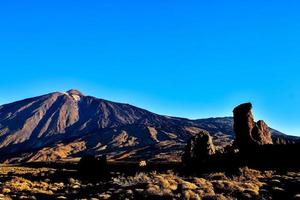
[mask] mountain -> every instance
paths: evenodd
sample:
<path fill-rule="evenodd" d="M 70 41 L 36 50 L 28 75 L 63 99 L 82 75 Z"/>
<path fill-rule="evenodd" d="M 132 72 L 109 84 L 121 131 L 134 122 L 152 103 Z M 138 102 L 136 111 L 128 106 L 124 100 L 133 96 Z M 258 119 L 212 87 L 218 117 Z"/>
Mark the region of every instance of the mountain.
<path fill-rule="evenodd" d="M 223 146 L 231 143 L 234 138 L 232 126 L 232 118 L 230 117 L 193 120 L 159 115 L 137 107 L 127 104 L 117 103 L 84 95 L 77 90 L 72 89 L 66 92 L 57 92 L 23 100 L 0 106 L 0 158 L 9 162 L 46 161 L 64 159 L 74 159 L 86 154 L 92 154 L 96 155 L 107 154 L 110 159 L 118 160 L 139 159 L 154 159 L 161 160 L 163 159 L 174 160 L 178 159 L 188 139 L 202 129 L 209 131 L 212 135 L 215 143 L 219 146 Z M 274 139 L 280 138 L 283 139 L 294 140 L 295 138 L 287 136 L 277 131 L 273 130 Z"/>

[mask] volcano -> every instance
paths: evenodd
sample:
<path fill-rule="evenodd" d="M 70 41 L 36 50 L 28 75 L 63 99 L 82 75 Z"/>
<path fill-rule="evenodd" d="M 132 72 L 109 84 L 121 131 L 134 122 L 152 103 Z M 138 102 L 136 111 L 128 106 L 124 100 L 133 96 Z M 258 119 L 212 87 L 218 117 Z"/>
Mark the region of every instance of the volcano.
<path fill-rule="evenodd" d="M 233 121 L 232 117 L 213 118 L 193 120 L 156 114 L 146 110 L 128 104 L 118 103 L 85 95 L 80 91 L 73 89 L 66 92 L 56 92 L 36 97 L 26 99 L 12 103 L 0 106 L 0 155 L 2 160 L 8 162 L 25 162 L 40 161 L 73 160 L 87 154 L 96 155 L 107 155 L 109 159 L 116 160 L 137 160 L 141 159 L 160 160 L 178 160 L 188 139 L 202 130 L 209 131 L 212 136 L 216 145 L 220 147 L 230 144 L 234 138 L 234 134 L 232 126 Z M 272 129 L 273 138 L 284 140 L 296 140 L 296 137 L 289 136 Z"/>

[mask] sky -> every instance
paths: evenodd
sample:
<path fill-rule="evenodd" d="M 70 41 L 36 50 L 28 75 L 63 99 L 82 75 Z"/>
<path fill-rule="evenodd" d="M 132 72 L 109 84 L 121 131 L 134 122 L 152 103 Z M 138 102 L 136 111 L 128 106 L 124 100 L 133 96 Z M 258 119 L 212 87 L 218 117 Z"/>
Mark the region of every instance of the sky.
<path fill-rule="evenodd" d="M 300 14 L 299 10 L 300 2 L 296 0 L 282 1 L 236 0 L 220 1 L 192 0 L 188 1 L 168 0 L 135 1 L 131 0 L 91 0 L 87 1 L 69 0 L 34 0 L 12 0 L 0 2 L 0 105 L 18 100 L 57 91 L 65 91 L 72 88 L 76 88 L 85 94 L 114 101 L 129 103 L 160 114 L 196 119 L 210 117 L 231 116 L 233 108 L 240 103 L 253 102 L 255 119 L 264 119 L 268 125 L 286 133 L 300 136 Z"/>

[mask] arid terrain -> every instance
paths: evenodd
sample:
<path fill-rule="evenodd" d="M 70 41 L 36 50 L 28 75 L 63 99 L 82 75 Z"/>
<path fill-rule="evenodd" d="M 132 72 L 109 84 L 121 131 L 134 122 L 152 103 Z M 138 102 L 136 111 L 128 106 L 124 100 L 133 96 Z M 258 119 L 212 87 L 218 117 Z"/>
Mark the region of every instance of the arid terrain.
<path fill-rule="evenodd" d="M 218 147 L 223 147 L 232 143 L 235 137 L 233 129 L 233 117 L 224 117 L 193 120 L 156 114 L 141 108 L 136 107 L 128 104 L 113 102 L 86 95 L 75 89 L 65 92 L 56 92 L 15 102 L 0 106 L 0 160 L 7 163 L 31 162 L 36 161 L 48 161 L 72 159 L 77 159 L 86 154 L 99 155 L 106 154 L 110 159 L 117 160 L 138 160 L 143 159 L 159 161 L 180 161 L 181 154 L 188 140 L 194 135 L 203 130 L 209 131 L 214 140 L 214 144 Z M 286 135 L 271 128 L 272 140 L 286 142 L 299 140 L 299 138 Z"/>
<path fill-rule="evenodd" d="M 286 1 L 252 1 L 238 0 L 228 1 L 200 0 L 192 1 L 176 0 L 124 1 L 28 0 L 0 0 L 0 200 L 300 200 L 300 4 L 300 0 Z"/>
<path fill-rule="evenodd" d="M 270 128 L 262 119 L 255 122 L 251 103 L 245 103 L 238 106 L 233 110 L 233 117 L 213 118 L 192 120 L 159 115 L 127 104 L 116 103 L 84 95 L 75 89 L 67 92 L 57 92 L 0 106 L 0 156 L 3 163 L 0 167 L 0 199 L 94 199 L 152 199 L 205 200 L 246 199 L 276 199 L 281 200 L 300 199 L 300 161 L 297 155 L 300 148 L 299 138 L 287 135 Z"/>
<path fill-rule="evenodd" d="M 41 168 L 7 165 L 1 165 L 0 170 L 1 192 L 0 199 L 106 199 L 192 199 L 196 200 L 205 199 L 214 199 L 218 200 L 235 199 L 300 199 L 300 172 L 279 172 L 272 170 L 264 170 L 260 171 L 247 168 L 241 168 L 231 173 L 220 172 L 206 173 L 194 175 L 184 175 L 170 170 L 162 172 L 150 171 L 138 171 L 133 174 L 125 174 L 121 172 L 111 172 L 109 177 L 90 180 L 82 179 L 76 170 L 67 169 Z"/>

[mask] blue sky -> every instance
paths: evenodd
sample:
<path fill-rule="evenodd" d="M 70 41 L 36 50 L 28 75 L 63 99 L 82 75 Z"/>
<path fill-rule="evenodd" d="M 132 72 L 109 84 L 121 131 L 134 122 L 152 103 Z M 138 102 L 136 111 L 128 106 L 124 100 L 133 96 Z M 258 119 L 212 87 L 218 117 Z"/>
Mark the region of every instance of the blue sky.
<path fill-rule="evenodd" d="M 0 104 L 55 91 L 63 91 L 72 88 L 77 88 L 86 94 L 121 102 L 126 102 L 162 114 L 193 118 L 200 118 L 214 116 L 231 116 L 234 105 L 250 101 L 254 104 L 255 119 L 263 119 L 271 126 L 289 134 L 300 135 L 300 68 L 300 1 L 255 1 L 183 1 L 169 0 L 135 1 L 95 0 L 85 1 L 69 0 L 31 1 L 0 1 L 0 67 L 1 71 L 0 86 Z"/>

